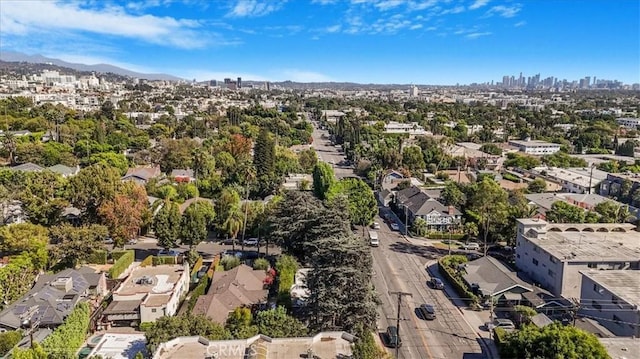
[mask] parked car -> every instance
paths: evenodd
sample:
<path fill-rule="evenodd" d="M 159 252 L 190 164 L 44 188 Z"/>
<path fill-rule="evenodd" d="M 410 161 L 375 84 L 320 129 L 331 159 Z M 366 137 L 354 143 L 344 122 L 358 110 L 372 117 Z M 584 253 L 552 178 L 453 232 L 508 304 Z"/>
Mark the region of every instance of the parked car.
<path fill-rule="evenodd" d="M 480 247 L 478 243 L 472 242 L 470 243 L 468 243 L 463 246 L 463 249 L 468 250 L 480 250 Z"/>
<path fill-rule="evenodd" d="M 257 246 L 259 241 L 258 238 L 248 238 L 243 240 L 243 245 L 248 246 Z"/>
<path fill-rule="evenodd" d="M 502 328 L 506 330 L 512 330 L 516 329 L 515 325 L 511 320 L 507 319 L 496 318 L 493 322 L 486 322 L 485 324 L 485 328 L 490 331 L 496 328 Z"/>
<path fill-rule="evenodd" d="M 395 348 L 400 347 L 402 344 L 401 338 L 399 336 L 397 327 L 393 326 L 389 326 L 387 329 L 386 334 L 386 344 L 388 347 Z"/>
<path fill-rule="evenodd" d="M 432 277 L 428 282 L 431 287 L 435 289 L 440 289 L 440 290 L 444 289 L 444 285 L 443 281 L 439 278 L 435 277 Z"/>
<path fill-rule="evenodd" d="M 395 231 L 399 231 L 400 229 L 398 224 L 394 222 L 391 222 L 389 226 L 390 226 L 391 230 Z"/>
<path fill-rule="evenodd" d="M 130 239 L 127 243 L 127 245 L 133 245 L 137 244 L 137 240 L 135 239 Z"/>
<path fill-rule="evenodd" d="M 420 313 L 420 317 L 423 319 L 431 320 L 435 320 L 436 318 L 436 314 L 435 309 L 433 305 L 427 304 L 422 304 L 418 309 L 418 313 Z"/>
<path fill-rule="evenodd" d="M 237 251 L 230 250 L 226 250 L 222 252 L 222 257 L 229 256 L 234 256 L 240 258 L 242 258 L 243 254 L 242 251 L 236 250 Z"/>
<path fill-rule="evenodd" d="M 180 252 L 176 250 L 171 249 L 167 250 L 163 249 L 158 252 L 158 256 L 176 256 L 180 255 Z"/>
<path fill-rule="evenodd" d="M 371 228 L 374 229 L 380 229 L 380 224 L 378 222 L 374 222 L 371 224 Z"/>
<path fill-rule="evenodd" d="M 229 245 L 238 244 L 238 241 L 232 238 L 227 238 L 225 239 L 224 239 L 220 242 L 224 245 Z"/>
<path fill-rule="evenodd" d="M 105 244 L 113 244 L 114 242 L 114 241 L 111 237 L 107 237 L 104 241 Z"/>

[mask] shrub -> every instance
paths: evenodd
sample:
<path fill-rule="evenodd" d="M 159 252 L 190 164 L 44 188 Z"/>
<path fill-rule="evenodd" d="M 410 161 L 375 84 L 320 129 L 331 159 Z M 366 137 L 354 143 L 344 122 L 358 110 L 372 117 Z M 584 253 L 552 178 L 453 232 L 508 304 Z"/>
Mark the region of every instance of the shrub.
<path fill-rule="evenodd" d="M 116 279 L 133 263 L 134 259 L 134 251 L 130 250 L 129 251 L 125 251 L 121 254 L 122 255 L 118 254 L 118 258 L 110 269 L 108 273 L 111 279 Z M 113 253 L 112 257 L 116 258 L 115 253 Z"/>
<path fill-rule="evenodd" d="M 143 267 L 147 267 L 153 265 L 153 260 L 154 256 L 153 255 L 149 255 L 141 262 L 140 267 L 145 268 Z"/>
<path fill-rule="evenodd" d="M 103 250 L 96 250 L 92 252 L 92 254 L 87 258 L 87 262 L 93 264 L 98 264 L 102 265 L 107 264 L 108 254 L 107 256 L 107 251 Z"/>
<path fill-rule="evenodd" d="M 145 332 L 150 329 L 153 325 L 155 323 L 151 322 L 144 322 L 139 324 L 139 330 Z"/>
<path fill-rule="evenodd" d="M 493 329 L 494 337 L 495 342 L 498 347 L 504 342 L 507 336 L 508 332 L 502 328 L 497 327 Z"/>
<path fill-rule="evenodd" d="M 269 269 L 270 265 L 269 261 L 263 258 L 259 258 L 255 260 L 253 264 L 253 269 L 258 270 L 265 270 Z"/>
<path fill-rule="evenodd" d="M 172 265 L 176 264 L 176 257 L 174 256 L 161 256 L 157 257 L 152 257 L 152 262 L 154 266 L 163 265 Z"/>
<path fill-rule="evenodd" d="M 520 182 L 520 178 L 512 174 L 508 173 L 505 173 L 502 175 L 503 179 L 518 183 Z"/>
<path fill-rule="evenodd" d="M 203 258 L 200 256 L 195 262 L 192 268 L 191 273 L 191 277 L 193 278 L 197 273 L 203 265 Z"/>
<path fill-rule="evenodd" d="M 278 304 L 283 304 L 289 308 L 291 304 L 290 291 L 291 286 L 294 284 L 295 274 L 298 269 L 298 264 L 295 258 L 289 255 L 281 255 L 276 264 L 276 269 L 278 277 L 278 295 L 277 300 Z"/>
<path fill-rule="evenodd" d="M 63 359 L 71 359 L 76 358 L 75 354 L 85 341 L 86 334 L 89 328 L 91 309 L 87 303 L 79 303 L 64 321 L 64 323 L 58 327 L 48 336 L 41 342 L 41 349 L 39 346 L 33 349 L 22 350 L 16 349 L 15 357 L 20 358 L 40 358 L 39 352 L 44 352 L 48 358 Z"/>
<path fill-rule="evenodd" d="M 197 285 L 192 292 L 187 305 L 187 313 L 191 313 L 197 301 L 198 297 L 205 294 L 208 287 L 210 283 L 210 279 L 208 276 L 204 276 Z"/>
<path fill-rule="evenodd" d="M 114 261 L 114 262 L 118 260 L 123 256 L 130 252 L 133 253 L 135 252 L 132 250 L 123 250 L 121 251 L 113 251 L 111 254 L 111 256 Z"/>
<path fill-rule="evenodd" d="M 466 262 L 467 260 L 466 256 L 454 255 L 452 256 L 446 256 L 441 258 L 438 262 L 439 269 L 445 278 L 451 282 L 456 291 L 462 298 L 466 298 L 470 301 L 470 305 L 476 304 L 479 302 L 479 298 L 471 292 L 464 282 L 459 276 L 454 268 L 459 264 Z"/>
<path fill-rule="evenodd" d="M 22 338 L 22 334 L 21 331 L 9 331 L 0 333 L 0 357 L 2 357 L 18 344 Z"/>
<path fill-rule="evenodd" d="M 462 240 L 466 237 L 466 234 L 457 233 L 455 234 L 451 234 L 444 232 L 430 232 L 428 233 L 427 233 L 426 237 L 430 239 L 438 239 L 447 240 L 450 238 L 457 241 Z"/>
<path fill-rule="evenodd" d="M 225 256 L 220 260 L 220 264 L 224 269 L 226 271 L 230 270 L 240 265 L 241 263 L 239 258 L 235 256 Z"/>

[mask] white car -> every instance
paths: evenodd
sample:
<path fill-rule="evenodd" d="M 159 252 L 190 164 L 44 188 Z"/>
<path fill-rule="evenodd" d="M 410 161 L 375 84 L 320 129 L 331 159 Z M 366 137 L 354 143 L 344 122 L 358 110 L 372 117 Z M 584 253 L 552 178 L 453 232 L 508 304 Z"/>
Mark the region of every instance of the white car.
<path fill-rule="evenodd" d="M 374 222 L 371 224 L 371 228 L 374 229 L 379 230 L 380 228 L 380 224 L 378 222 Z"/>
<path fill-rule="evenodd" d="M 399 231 L 400 229 L 398 224 L 394 222 L 391 222 L 389 226 L 390 226 L 390 228 L 394 231 Z"/>
<path fill-rule="evenodd" d="M 511 320 L 507 319 L 496 319 L 492 322 L 486 322 L 485 324 L 485 328 L 490 331 L 496 328 L 501 328 L 507 330 L 516 330 L 515 325 Z"/>
<path fill-rule="evenodd" d="M 470 242 L 472 243 L 468 243 L 464 245 L 463 244 L 463 249 L 468 250 L 480 250 L 480 247 L 478 243 Z"/>
<path fill-rule="evenodd" d="M 243 245 L 248 246 L 257 246 L 259 241 L 258 238 L 247 238 L 249 239 L 244 239 L 243 244 Z"/>

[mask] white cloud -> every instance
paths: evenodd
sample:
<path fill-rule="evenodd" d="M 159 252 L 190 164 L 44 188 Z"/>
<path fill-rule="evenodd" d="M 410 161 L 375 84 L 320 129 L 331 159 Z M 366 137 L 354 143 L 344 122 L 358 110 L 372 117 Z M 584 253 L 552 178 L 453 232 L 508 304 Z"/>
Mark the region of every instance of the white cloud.
<path fill-rule="evenodd" d="M 3 1 L 0 16 L 0 22 L 3 36 L 12 35 L 31 35 L 56 31 L 88 32 L 98 34 L 140 39 L 147 42 L 183 48 L 197 48 L 202 47 L 208 43 L 208 37 L 198 34 L 196 30 L 202 26 L 198 21 L 168 17 L 161 17 L 150 15 L 134 15 L 127 13 L 123 7 L 109 6 L 101 9 L 95 8 L 83 8 L 77 3 L 63 3 L 52 1 Z"/>
<path fill-rule="evenodd" d="M 438 0 L 428 0 L 424 1 L 409 1 L 408 5 L 407 5 L 409 10 L 412 11 L 417 11 L 424 10 L 431 7 L 435 6 L 438 2 Z"/>
<path fill-rule="evenodd" d="M 333 4 L 337 2 L 339 0 L 312 0 L 312 3 L 316 4 L 325 5 Z"/>
<path fill-rule="evenodd" d="M 500 5 L 492 7 L 485 15 L 490 16 L 496 14 L 502 17 L 509 18 L 514 17 L 521 9 L 521 5 L 519 4 L 515 4 L 512 6 L 508 6 Z"/>
<path fill-rule="evenodd" d="M 340 31 L 341 29 L 341 25 L 338 24 L 338 25 L 331 26 L 326 28 L 325 31 L 328 33 L 335 33 Z"/>
<path fill-rule="evenodd" d="M 424 26 L 421 24 L 415 24 L 417 25 L 413 25 L 408 28 L 411 30 L 416 30 L 421 28 Z"/>
<path fill-rule="evenodd" d="M 257 17 L 264 16 L 270 13 L 278 10 L 285 4 L 287 0 L 268 0 L 264 1 L 252 0 L 237 0 L 236 4 L 233 7 L 227 16 L 238 17 Z"/>
<path fill-rule="evenodd" d="M 331 78 L 323 74 L 317 72 L 309 71 L 294 69 L 287 69 L 281 71 L 281 75 L 282 80 L 288 80 L 296 82 L 328 82 L 333 80 Z"/>
<path fill-rule="evenodd" d="M 469 10 L 475 10 L 485 6 L 489 3 L 489 0 L 475 0 L 474 3 L 469 6 Z"/>
<path fill-rule="evenodd" d="M 525 25 L 526 25 L 526 21 L 519 21 L 521 22 L 516 22 L 518 23 L 514 24 L 514 27 L 521 27 Z"/>
<path fill-rule="evenodd" d="M 466 38 L 471 39 L 476 39 L 480 37 L 487 36 L 493 34 L 490 32 L 472 32 L 474 33 L 469 33 L 465 35 Z"/>
<path fill-rule="evenodd" d="M 385 0 L 375 4 L 374 6 L 382 11 L 384 11 L 397 7 L 401 5 L 406 1 L 403 0 Z"/>
<path fill-rule="evenodd" d="M 439 14 L 441 15 L 452 14 L 456 14 L 461 13 L 465 11 L 465 7 L 463 6 L 456 6 L 456 7 L 444 10 Z"/>

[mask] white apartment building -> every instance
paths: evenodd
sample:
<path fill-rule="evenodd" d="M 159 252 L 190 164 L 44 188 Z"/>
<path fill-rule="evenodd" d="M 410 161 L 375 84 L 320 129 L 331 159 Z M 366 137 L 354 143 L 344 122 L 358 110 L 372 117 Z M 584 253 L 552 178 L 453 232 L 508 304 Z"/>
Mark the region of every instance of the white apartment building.
<path fill-rule="evenodd" d="M 580 298 L 581 308 L 580 313 L 589 318 L 596 320 L 617 336 L 640 337 L 640 272 L 631 270 L 611 270 L 609 271 L 583 271 L 582 285 Z"/>
<path fill-rule="evenodd" d="M 594 168 L 561 168 L 541 166 L 531 169 L 531 173 L 550 181 L 555 182 L 562 186 L 564 192 L 581 194 L 590 193 L 596 193 L 595 189 L 607 178 L 607 172 Z"/>
<path fill-rule="evenodd" d="M 532 219 L 517 219 L 516 267 L 525 274 L 555 295 L 567 298 L 579 298 L 581 289 L 582 271 L 601 270 L 627 270 L 640 268 L 640 233 L 635 231 L 635 226 L 631 224 L 552 224 L 542 220 Z"/>
<path fill-rule="evenodd" d="M 188 292 L 190 277 L 189 266 L 185 261 L 184 265 L 162 265 L 146 267 L 137 267 L 113 293 L 113 300 L 104 312 L 107 321 L 111 323 L 120 322 L 153 322 L 163 316 L 174 316 L 177 312 L 181 298 Z"/>
<path fill-rule="evenodd" d="M 534 140 L 510 140 L 509 145 L 516 147 L 519 151 L 527 154 L 536 155 L 550 155 L 560 151 L 561 145 L 544 141 Z"/>
<path fill-rule="evenodd" d="M 401 134 L 404 133 L 411 135 L 424 135 L 431 134 L 431 132 L 427 131 L 420 125 L 416 123 L 410 122 L 412 123 L 401 123 L 393 121 L 389 121 L 391 122 L 386 123 L 384 132 L 387 133 Z M 377 123 L 373 121 L 368 124 L 371 126 Z"/>
<path fill-rule="evenodd" d="M 640 127 L 640 118 L 619 118 L 615 120 L 619 125 L 626 128 L 635 130 L 639 125 Z"/>

